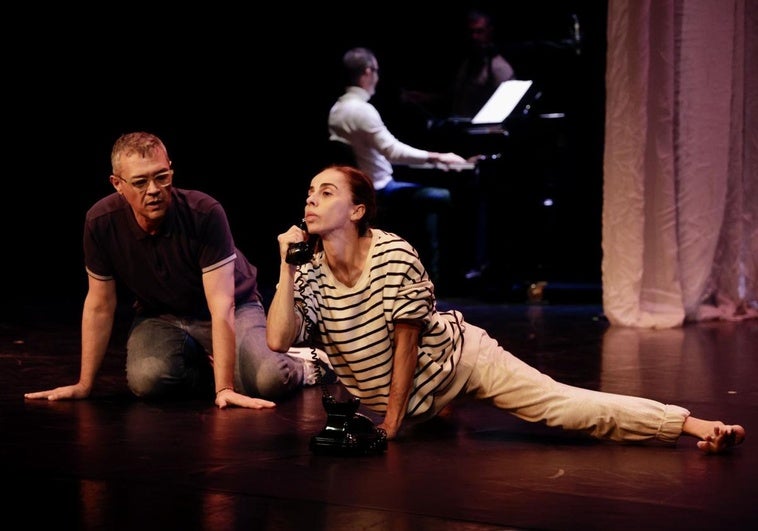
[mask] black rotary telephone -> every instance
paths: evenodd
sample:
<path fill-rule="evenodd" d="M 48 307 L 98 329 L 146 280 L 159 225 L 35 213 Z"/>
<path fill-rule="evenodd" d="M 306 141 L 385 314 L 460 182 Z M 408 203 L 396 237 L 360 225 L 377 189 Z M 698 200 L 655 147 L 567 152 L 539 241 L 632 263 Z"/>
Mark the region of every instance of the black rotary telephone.
<path fill-rule="evenodd" d="M 338 401 L 325 390 L 322 394 L 322 403 L 327 414 L 326 424 L 322 430 L 311 438 L 309 447 L 314 454 L 322 454 L 349 456 L 379 454 L 386 450 L 387 446 L 386 431 L 375 426 L 371 419 L 357 411 L 361 401 L 355 396 L 346 401 Z"/>
<path fill-rule="evenodd" d="M 289 245 L 285 259 L 286 262 L 292 265 L 302 265 L 308 262 L 312 259 L 315 250 L 317 238 L 314 236 L 310 236 L 307 240 Z M 304 218 L 298 224 L 299 228 L 307 232 L 307 226 Z"/>
<path fill-rule="evenodd" d="M 357 411 L 361 400 L 355 396 L 345 401 L 337 401 L 329 391 L 320 370 L 317 368 L 317 383 L 322 387 L 322 403 L 327 415 L 326 425 L 320 432 L 312 437 L 309 446 L 311 451 L 316 454 L 322 454 L 348 456 L 379 454 L 387 449 L 386 431 L 375 426 L 371 419 Z M 316 238 L 310 236 L 308 240 L 290 245 L 285 260 L 292 265 L 302 265 L 311 260 L 316 246 Z M 306 311 L 305 316 L 308 337 L 312 338 L 316 330 L 316 326 Z M 318 366 L 319 360 L 316 348 L 311 345 L 311 352 L 314 364 Z M 297 288 L 302 292 L 305 277 L 301 277 Z M 298 226 L 306 231 L 305 219 Z"/>

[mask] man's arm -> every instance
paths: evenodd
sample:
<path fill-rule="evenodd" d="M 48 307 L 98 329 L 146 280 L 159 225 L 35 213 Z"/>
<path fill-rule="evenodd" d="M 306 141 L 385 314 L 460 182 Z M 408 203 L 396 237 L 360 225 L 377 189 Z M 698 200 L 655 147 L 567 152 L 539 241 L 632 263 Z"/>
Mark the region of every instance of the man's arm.
<path fill-rule="evenodd" d="M 513 79 L 515 75 L 515 73 L 512 67 L 502 55 L 498 54 L 491 59 L 491 66 L 493 79 L 496 86 L 505 81 Z"/>
<path fill-rule="evenodd" d="M 396 322 L 394 333 L 395 344 L 393 358 L 392 376 L 387 409 L 384 420 L 380 425 L 387 433 L 388 440 L 395 438 L 399 431 L 406 412 L 418 358 L 418 340 L 420 328 L 420 323 L 407 321 Z"/>
<path fill-rule="evenodd" d="M 234 373 L 236 359 L 234 281 L 235 261 L 231 261 L 216 269 L 203 274 L 203 284 L 207 302 L 211 315 L 212 352 L 216 396 L 215 403 L 221 408 L 231 405 L 252 408 L 274 407 L 274 403 L 270 401 L 246 396 L 238 393 L 234 389 Z"/>
<path fill-rule="evenodd" d="M 100 368 L 105 355 L 112 330 L 117 300 L 115 281 L 111 280 L 101 280 L 88 276 L 88 291 L 84 302 L 81 325 L 81 359 L 80 378 L 76 384 L 53 389 L 25 394 L 27 399 L 42 399 L 53 400 L 86 398 L 90 395 L 96 375 Z"/>
<path fill-rule="evenodd" d="M 458 154 L 452 152 L 442 153 L 420 149 L 400 141 L 392 134 L 382 121 L 379 115 L 377 111 L 374 113 L 367 113 L 363 123 L 375 148 L 392 164 L 418 164 L 429 163 L 439 165 L 442 170 L 453 164 L 463 164 L 467 161 Z"/>

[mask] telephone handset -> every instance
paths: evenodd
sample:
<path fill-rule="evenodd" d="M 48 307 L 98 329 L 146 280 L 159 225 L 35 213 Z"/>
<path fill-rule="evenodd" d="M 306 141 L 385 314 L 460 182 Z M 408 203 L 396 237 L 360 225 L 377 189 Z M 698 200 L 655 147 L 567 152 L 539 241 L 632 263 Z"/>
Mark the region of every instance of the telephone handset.
<path fill-rule="evenodd" d="M 307 263 L 312 259 L 315 249 L 316 236 L 310 236 L 307 240 L 289 245 L 285 259 L 286 262 L 292 265 L 301 265 Z M 307 226 L 304 218 L 298 223 L 298 227 L 307 232 Z"/>
<path fill-rule="evenodd" d="M 387 446 L 386 430 L 375 426 L 371 419 L 357 411 L 361 401 L 356 396 L 344 401 L 339 401 L 330 393 L 320 369 L 316 370 L 317 382 L 322 388 L 322 403 L 327 415 L 326 426 L 310 440 L 310 448 L 313 453 L 346 456 L 378 454 L 386 450 Z M 308 262 L 312 258 L 316 245 L 316 237 L 311 236 L 307 241 L 291 244 L 287 251 L 286 262 L 295 265 L 301 265 Z M 310 339 L 314 337 L 316 326 L 309 314 L 305 312 L 307 335 Z M 316 349 L 311 343 L 311 354 L 314 362 L 318 367 L 319 359 Z M 304 297 L 303 288 L 306 279 L 300 278 L 296 287 Z M 306 231 L 305 219 L 297 225 Z"/>

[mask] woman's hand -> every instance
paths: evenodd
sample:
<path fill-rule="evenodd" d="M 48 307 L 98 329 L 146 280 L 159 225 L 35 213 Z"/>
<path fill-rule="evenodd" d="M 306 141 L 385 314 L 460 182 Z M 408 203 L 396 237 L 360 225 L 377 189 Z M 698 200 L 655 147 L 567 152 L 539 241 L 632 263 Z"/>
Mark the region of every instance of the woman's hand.
<path fill-rule="evenodd" d="M 280 256 L 281 260 L 285 262 L 289 247 L 293 244 L 302 242 L 306 240 L 308 236 L 307 232 L 298 226 L 296 225 L 292 225 L 289 230 L 278 235 L 277 239 L 279 244 Z"/>
<path fill-rule="evenodd" d="M 399 430 L 399 426 L 393 425 L 388 424 L 385 419 L 385 421 L 378 425 L 377 427 L 384 430 L 386 434 L 388 440 L 392 440 L 396 438 L 398 434 Z"/>

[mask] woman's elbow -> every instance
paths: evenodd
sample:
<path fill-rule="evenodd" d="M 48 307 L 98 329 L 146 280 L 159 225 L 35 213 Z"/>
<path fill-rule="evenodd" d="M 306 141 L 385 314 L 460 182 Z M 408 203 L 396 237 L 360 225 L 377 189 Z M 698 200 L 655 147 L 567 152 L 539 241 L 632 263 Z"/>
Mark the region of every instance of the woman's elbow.
<path fill-rule="evenodd" d="M 287 352 L 291 346 L 291 342 L 287 342 L 280 337 L 275 337 L 268 333 L 266 339 L 268 348 L 276 352 Z"/>

